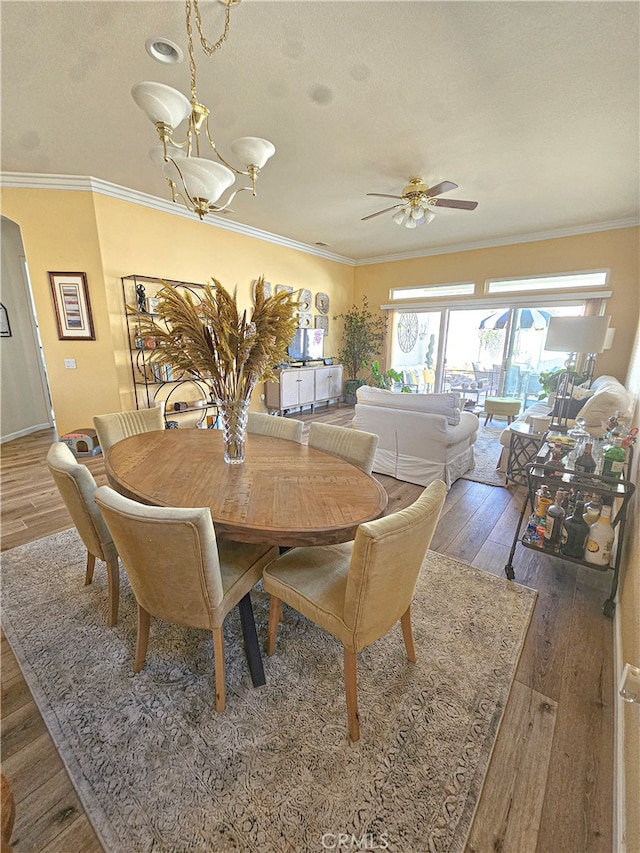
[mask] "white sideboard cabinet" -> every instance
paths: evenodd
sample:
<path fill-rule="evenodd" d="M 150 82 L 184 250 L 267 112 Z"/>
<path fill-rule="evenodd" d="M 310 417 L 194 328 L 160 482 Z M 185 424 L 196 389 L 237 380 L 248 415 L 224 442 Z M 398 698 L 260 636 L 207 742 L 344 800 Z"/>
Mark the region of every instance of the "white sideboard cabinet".
<path fill-rule="evenodd" d="M 320 366 L 290 367 L 276 371 L 276 379 L 265 383 L 266 404 L 269 412 L 285 413 L 294 409 L 300 409 L 306 406 L 314 407 L 317 403 L 327 403 L 333 400 L 340 401 L 342 397 L 343 365 L 322 365 Z"/>

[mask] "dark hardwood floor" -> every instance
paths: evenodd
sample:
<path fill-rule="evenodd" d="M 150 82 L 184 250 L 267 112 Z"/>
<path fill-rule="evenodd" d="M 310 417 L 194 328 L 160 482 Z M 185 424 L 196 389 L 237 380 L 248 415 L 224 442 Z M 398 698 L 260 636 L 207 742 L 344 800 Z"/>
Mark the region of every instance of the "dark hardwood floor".
<path fill-rule="evenodd" d="M 601 612 L 611 579 L 609 573 L 596 572 L 519 547 L 515 558 L 516 581 L 538 590 L 538 600 L 468 842 L 466 853 L 612 853 L 613 721 L 612 624 Z M 82 853 L 102 849 L 82 808 L 3 633 L 2 638 L 2 766 L 15 794 L 16 816 L 13 839 L 15 853 Z M 502 489 L 459 479 L 449 492 L 431 548 L 502 577 L 523 497 L 522 489 Z M 47 430 L 3 445 L 1 471 L 2 503 L 1 513 L 2 551 L 70 527 L 70 519 L 45 466 L 45 456 L 54 434 Z M 389 495 L 389 513 L 412 503 L 422 488 L 379 476 Z M 349 424 L 353 408 L 332 406 L 299 417 L 307 423 L 315 419 L 338 424 Z M 106 482 L 102 457 L 86 460 L 99 484 Z"/>

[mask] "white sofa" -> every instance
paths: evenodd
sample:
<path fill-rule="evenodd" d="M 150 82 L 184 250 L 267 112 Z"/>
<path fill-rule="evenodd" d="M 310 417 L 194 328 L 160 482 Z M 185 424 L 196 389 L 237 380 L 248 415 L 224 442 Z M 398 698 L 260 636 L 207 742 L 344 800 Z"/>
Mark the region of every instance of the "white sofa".
<path fill-rule="evenodd" d="M 570 414 L 575 416 L 568 419 L 568 425 L 573 426 L 576 417 L 585 418 L 585 427 L 592 436 L 602 436 L 605 431 L 603 425 L 609 417 L 617 413 L 630 419 L 634 402 L 632 396 L 622 384 L 613 376 L 604 375 L 594 379 L 589 390 L 580 387 L 574 388 L 574 398 Z M 534 417 L 550 417 L 553 406 L 553 396 L 547 401 L 534 403 L 516 418 L 514 422 L 529 422 Z M 501 456 L 500 469 L 505 470 L 510 440 L 510 433 L 508 428 L 501 433 L 500 442 L 504 449 Z M 580 405 L 580 400 L 585 401 Z"/>
<path fill-rule="evenodd" d="M 437 479 L 443 480 L 449 488 L 453 482 L 474 466 L 474 446 L 479 425 L 478 417 L 469 412 L 461 411 L 460 394 L 433 394 L 399 393 L 363 386 L 357 390 L 357 401 L 352 427 L 377 434 L 379 439 L 373 467 L 374 472 L 389 475 L 400 480 L 426 486 Z"/>

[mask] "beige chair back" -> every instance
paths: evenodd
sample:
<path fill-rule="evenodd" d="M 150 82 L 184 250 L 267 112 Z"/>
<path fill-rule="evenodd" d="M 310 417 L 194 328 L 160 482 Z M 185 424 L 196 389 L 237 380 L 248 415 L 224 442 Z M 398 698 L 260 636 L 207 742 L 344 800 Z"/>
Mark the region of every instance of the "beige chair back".
<path fill-rule="evenodd" d="M 371 474 L 376 450 L 378 443 L 378 435 L 346 427 L 316 422 L 311 422 L 309 429 L 309 446 L 338 456 L 355 465 L 366 473 Z"/>
<path fill-rule="evenodd" d="M 301 443 L 304 423 L 295 419 L 269 415 L 264 413 L 249 412 L 248 417 L 247 431 L 250 433 L 271 436 L 285 439 Z"/>
<path fill-rule="evenodd" d="M 111 536 L 96 504 L 94 498 L 97 487 L 94 477 L 85 465 L 78 463 L 68 446 L 60 441 L 51 445 L 47 455 L 47 465 L 62 498 L 85 546 L 90 553 L 102 560 L 107 561 L 118 556 Z"/>
<path fill-rule="evenodd" d="M 96 499 L 119 552 L 137 601 L 148 613 L 165 621 L 209 630 L 222 622 L 224 615 L 219 613 L 223 598 L 223 592 L 216 538 L 209 508 L 167 508 L 142 505 L 119 494 L 105 485 L 97 490 Z"/>
<path fill-rule="evenodd" d="M 125 438 L 135 434 L 164 429 L 164 418 L 161 406 L 152 408 L 94 416 L 93 421 L 103 454 L 105 454 L 112 445 Z"/>
<path fill-rule="evenodd" d="M 438 521 L 446 495 L 446 485 L 440 480 L 433 482 L 411 506 L 387 516 L 359 526 L 353 545 L 345 594 L 343 620 L 352 636 L 352 645 L 345 641 L 345 646 L 356 652 L 383 636 L 399 621 L 411 604 L 418 576 Z"/>

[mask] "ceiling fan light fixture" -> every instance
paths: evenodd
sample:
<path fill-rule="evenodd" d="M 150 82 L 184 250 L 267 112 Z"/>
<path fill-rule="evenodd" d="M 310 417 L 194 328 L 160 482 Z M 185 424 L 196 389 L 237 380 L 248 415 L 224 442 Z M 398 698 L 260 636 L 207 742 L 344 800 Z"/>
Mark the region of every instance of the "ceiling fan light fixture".
<path fill-rule="evenodd" d="M 424 218 L 424 212 L 421 206 L 418 205 L 411 210 L 411 217 L 415 220 L 419 220 Z"/>
<path fill-rule="evenodd" d="M 406 221 L 405 223 L 405 227 L 411 229 L 412 229 L 416 228 L 418 223 L 417 222 L 412 216 L 409 216 Z"/>
<path fill-rule="evenodd" d="M 403 225 L 407 216 L 408 212 L 406 208 L 402 208 L 395 213 L 392 217 L 393 221 L 400 226 Z"/>
<path fill-rule="evenodd" d="M 202 219 L 208 213 L 226 210 L 237 193 L 247 190 L 256 195 L 256 182 L 261 169 L 275 152 L 275 147 L 270 141 L 256 137 L 243 137 L 232 142 L 231 151 L 243 166 L 238 169 L 226 160 L 219 152 L 209 129 L 209 109 L 199 101 L 196 90 L 196 77 L 197 71 L 194 50 L 195 31 L 205 55 L 212 56 L 228 38 L 230 9 L 241 0 L 219 0 L 225 8 L 225 19 L 223 32 L 216 42 L 209 42 L 203 32 L 198 0 L 185 0 L 186 25 L 191 81 L 191 99 L 171 87 L 157 82 L 144 82 L 134 85 L 131 90 L 133 99 L 155 126 L 162 145 L 150 155 L 154 163 L 161 166 L 169 184 L 173 202 L 181 201 Z M 147 40 L 146 49 L 157 60 L 166 63 L 180 61 L 182 53 L 176 44 L 165 39 L 156 38 Z M 248 186 L 237 187 L 224 204 L 216 205 L 217 200 L 236 180 L 239 175 L 249 177 Z M 187 119 L 188 123 L 185 140 L 177 142 L 173 141 L 173 131 Z M 201 153 L 207 147 L 219 162 L 205 159 Z M 196 21 L 192 28 L 192 17 Z"/>

